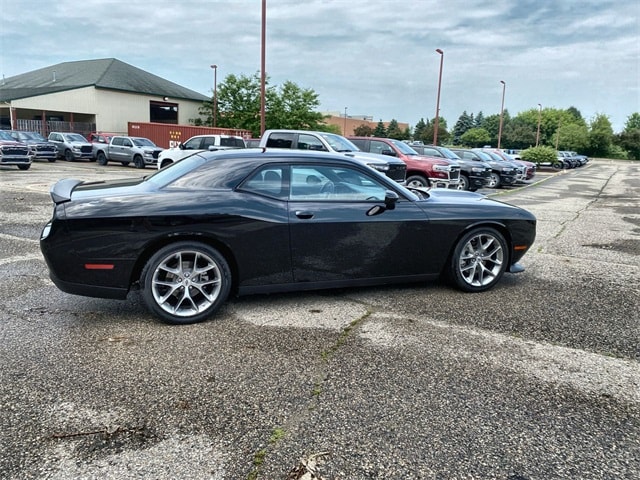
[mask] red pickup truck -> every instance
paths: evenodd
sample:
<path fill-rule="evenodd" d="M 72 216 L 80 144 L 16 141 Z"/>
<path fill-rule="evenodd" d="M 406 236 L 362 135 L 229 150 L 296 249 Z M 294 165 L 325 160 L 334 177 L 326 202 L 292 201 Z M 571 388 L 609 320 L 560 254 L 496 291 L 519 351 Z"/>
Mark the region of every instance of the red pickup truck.
<path fill-rule="evenodd" d="M 395 157 L 405 162 L 407 166 L 406 175 L 406 185 L 414 187 L 431 187 L 458 188 L 460 181 L 460 166 L 452 160 L 421 155 L 404 142 L 388 138 L 351 136 L 347 138 L 362 151 Z"/>

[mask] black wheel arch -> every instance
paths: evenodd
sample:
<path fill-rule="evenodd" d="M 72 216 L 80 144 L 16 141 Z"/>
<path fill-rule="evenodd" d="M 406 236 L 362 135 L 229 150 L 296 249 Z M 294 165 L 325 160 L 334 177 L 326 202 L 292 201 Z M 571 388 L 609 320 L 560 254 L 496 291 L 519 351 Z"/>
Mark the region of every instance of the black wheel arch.
<path fill-rule="evenodd" d="M 480 221 L 466 226 L 463 230 L 461 230 L 455 240 L 451 245 L 450 250 L 447 256 L 447 259 L 442 268 L 441 275 L 445 274 L 450 263 L 457 244 L 466 234 L 473 230 L 481 228 L 491 228 L 499 232 L 503 237 L 507 245 L 507 271 L 511 264 L 513 244 L 512 238 L 507 227 L 504 223 L 496 221 Z"/>
<path fill-rule="evenodd" d="M 138 289 L 140 286 L 140 282 L 143 269 L 151 257 L 159 250 L 171 244 L 184 241 L 205 244 L 217 250 L 225 259 L 230 269 L 232 278 L 231 293 L 237 292 L 238 275 L 239 271 L 237 261 L 231 249 L 225 243 L 214 237 L 206 236 L 199 233 L 191 232 L 179 233 L 181 234 L 163 236 L 155 239 L 147 244 L 138 258 L 131 273 L 131 277 L 129 281 L 130 289 Z"/>

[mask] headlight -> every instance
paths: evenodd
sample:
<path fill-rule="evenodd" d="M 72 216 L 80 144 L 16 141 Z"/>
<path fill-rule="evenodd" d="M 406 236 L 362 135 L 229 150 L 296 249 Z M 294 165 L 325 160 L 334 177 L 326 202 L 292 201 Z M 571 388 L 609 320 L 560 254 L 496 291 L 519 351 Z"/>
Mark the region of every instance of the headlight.
<path fill-rule="evenodd" d="M 481 173 L 485 171 L 486 170 L 482 167 L 473 167 L 472 166 L 471 171 L 477 173 Z"/>
<path fill-rule="evenodd" d="M 508 168 L 504 167 L 506 168 L 502 168 L 502 172 L 507 173 L 512 173 L 514 169 Z"/>
<path fill-rule="evenodd" d="M 370 163 L 367 165 L 379 171 L 381 171 L 385 172 L 389 170 L 389 165 L 387 164 L 372 164 Z"/>
<path fill-rule="evenodd" d="M 51 230 L 51 222 L 50 222 L 46 224 L 47 225 L 43 228 L 40 239 L 42 240 L 46 239 L 49 235 Z"/>
<path fill-rule="evenodd" d="M 143 155 L 148 157 L 152 157 L 153 153 L 152 151 L 145 151 L 144 150 Z"/>
<path fill-rule="evenodd" d="M 450 165 L 435 165 L 434 168 L 435 171 L 443 172 L 447 172 L 451 171 L 451 169 Z"/>

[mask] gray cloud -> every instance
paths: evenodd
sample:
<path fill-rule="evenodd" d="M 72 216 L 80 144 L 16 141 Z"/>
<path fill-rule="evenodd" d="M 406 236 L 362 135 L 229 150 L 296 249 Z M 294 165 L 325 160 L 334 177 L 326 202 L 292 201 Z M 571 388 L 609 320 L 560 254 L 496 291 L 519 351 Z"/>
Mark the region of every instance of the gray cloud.
<path fill-rule="evenodd" d="M 421 118 L 434 117 L 439 61 L 436 47 L 445 50 L 440 111 L 451 127 L 463 111 L 488 114 L 499 113 L 502 79 L 506 82 L 505 107 L 513 114 L 542 105 L 557 108 L 577 107 L 587 120 L 598 112 L 609 115 L 616 131 L 621 130 L 628 115 L 639 110 L 640 8 L 636 1 L 614 1 L 500 0 L 451 1 L 420 0 L 406 1 L 380 0 L 267 0 L 267 71 L 274 85 L 290 80 L 319 93 L 322 109 L 368 115 L 385 120 L 396 119 L 413 125 Z M 0 73 L 8 77 L 58 62 L 113 57 L 207 95 L 212 91 L 211 63 L 217 63 L 219 82 L 229 73 L 250 75 L 260 70 L 261 1 L 255 0 L 82 0 L 59 0 L 46 6 L 38 0 L 0 0 L 3 26 L 0 36 Z"/>

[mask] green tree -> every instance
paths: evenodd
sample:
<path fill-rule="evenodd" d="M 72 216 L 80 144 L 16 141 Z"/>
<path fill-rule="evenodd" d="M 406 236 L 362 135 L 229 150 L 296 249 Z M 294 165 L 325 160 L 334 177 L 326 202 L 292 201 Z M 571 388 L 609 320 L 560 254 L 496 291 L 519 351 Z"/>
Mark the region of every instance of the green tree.
<path fill-rule="evenodd" d="M 510 121 L 506 127 L 503 127 L 503 134 L 501 143 L 501 147 L 515 149 L 524 149 L 535 145 L 536 135 L 536 131 L 535 127 L 525 120 L 517 117 Z"/>
<path fill-rule="evenodd" d="M 627 119 L 624 129 L 615 139 L 615 144 L 620 148 L 621 148 L 628 153 L 628 157 L 633 159 L 640 160 L 640 113 L 637 112 L 630 115 Z M 612 152 L 616 159 L 624 155 L 614 154 L 617 152 Z"/>
<path fill-rule="evenodd" d="M 381 137 L 386 138 L 386 129 L 381 119 L 380 119 L 375 129 L 374 130 L 374 136 L 377 137 Z"/>
<path fill-rule="evenodd" d="M 318 96 L 312 89 L 303 89 L 293 82 L 289 81 L 284 82 L 281 87 L 270 86 L 267 78 L 265 88 L 265 128 L 284 128 L 326 130 L 327 126 L 323 122 L 324 116 L 316 111 L 319 104 Z M 217 94 L 218 105 L 217 126 L 221 127 L 245 129 L 250 130 L 254 136 L 260 136 L 260 112 L 261 84 L 259 74 L 251 76 L 229 74 L 218 87 Z M 211 125 L 212 121 L 212 101 L 205 101 L 199 111 L 200 115 L 205 118 L 205 123 Z"/>
<path fill-rule="evenodd" d="M 354 135 L 357 136 L 373 136 L 374 131 L 372 127 L 366 124 L 361 124 L 354 129 Z"/>
<path fill-rule="evenodd" d="M 561 126 L 561 128 L 557 130 L 556 135 L 560 135 L 559 141 L 557 141 L 558 149 L 561 150 L 567 150 L 581 152 L 589 151 L 589 134 L 587 126 L 577 123 L 572 123 L 567 125 Z"/>
<path fill-rule="evenodd" d="M 590 121 L 589 138 L 589 155 L 594 156 L 606 156 L 612 144 L 613 138 L 613 130 L 609 118 L 604 114 L 598 114 Z"/>
<path fill-rule="evenodd" d="M 475 127 L 474 123 L 473 116 L 468 114 L 465 109 L 460 116 L 457 121 L 453 128 L 452 137 L 453 135 L 453 143 L 458 144 L 462 135 L 470 129 Z"/>
<path fill-rule="evenodd" d="M 426 123 L 423 117 L 416 124 L 413 135 L 414 140 L 419 140 L 424 141 L 423 139 L 425 130 L 428 126 L 428 120 Z"/>
<path fill-rule="evenodd" d="M 481 147 L 489 143 L 491 139 L 491 136 L 489 132 L 483 128 L 472 128 L 467 131 L 461 136 L 460 140 L 462 144 L 467 146 L 474 147 Z"/>
<path fill-rule="evenodd" d="M 404 135 L 402 131 L 399 127 L 397 120 L 393 119 L 389 122 L 389 123 L 387 127 L 387 137 L 393 139 L 399 140 L 403 140 L 404 139 Z"/>
<path fill-rule="evenodd" d="M 482 111 L 479 111 L 474 120 L 474 127 L 478 128 L 482 128 L 484 124 L 484 115 Z"/>
<path fill-rule="evenodd" d="M 624 131 L 627 132 L 631 132 L 629 131 L 640 129 L 640 113 L 636 112 L 635 112 L 628 117 L 626 122 L 625 123 Z"/>

